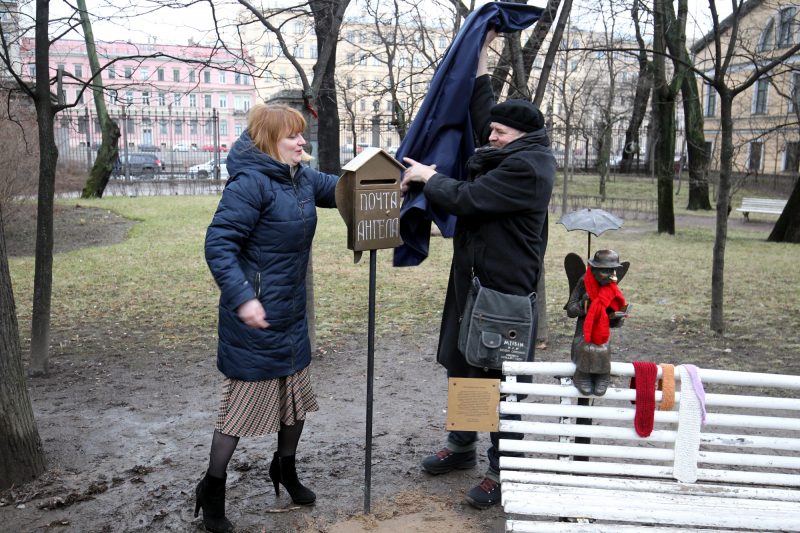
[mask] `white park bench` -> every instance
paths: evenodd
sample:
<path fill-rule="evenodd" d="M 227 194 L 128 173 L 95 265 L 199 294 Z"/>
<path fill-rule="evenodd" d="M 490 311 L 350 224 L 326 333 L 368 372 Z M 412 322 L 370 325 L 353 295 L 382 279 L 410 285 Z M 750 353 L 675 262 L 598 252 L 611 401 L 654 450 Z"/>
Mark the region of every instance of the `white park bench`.
<path fill-rule="evenodd" d="M 504 363 L 505 381 L 501 383 L 500 414 L 522 414 L 522 421 L 500 421 L 500 431 L 525 433 L 525 440 L 499 440 L 500 452 L 521 452 L 523 457 L 500 457 L 502 504 L 507 515 L 506 532 L 671 531 L 717 531 L 735 529 L 758 531 L 800 531 L 800 380 L 797 376 L 701 369 L 698 373 L 705 387 L 706 424 L 701 429 L 697 415 L 698 398 L 687 391 L 683 413 L 680 373 L 676 365 L 674 410 L 654 412 L 654 429 L 648 438 L 639 437 L 634 429 L 635 389 L 610 387 L 605 396 L 593 400 L 592 405 L 575 405 L 581 395 L 572 385 L 573 363 Z M 631 363 L 612 363 L 612 383 L 626 385 L 635 372 Z M 516 382 L 519 375 L 534 375 L 532 384 Z M 576 418 L 593 419 L 590 425 L 575 423 Z M 686 482 L 686 473 L 695 474 L 696 480 Z M 517 394 L 529 395 L 525 401 L 516 401 Z M 656 392 L 656 402 L 661 401 L 661 392 Z"/>
<path fill-rule="evenodd" d="M 751 197 L 744 197 L 741 206 L 736 210 L 742 212 L 745 221 L 749 221 L 749 213 L 756 213 L 775 214 L 780 215 L 783 211 L 787 202 L 786 200 L 780 199 L 759 198 Z"/>

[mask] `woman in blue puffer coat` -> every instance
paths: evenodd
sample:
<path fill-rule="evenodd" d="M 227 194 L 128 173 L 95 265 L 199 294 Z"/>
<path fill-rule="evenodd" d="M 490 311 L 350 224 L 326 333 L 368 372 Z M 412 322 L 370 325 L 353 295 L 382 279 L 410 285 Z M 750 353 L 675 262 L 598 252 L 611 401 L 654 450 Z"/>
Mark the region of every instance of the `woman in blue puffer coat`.
<path fill-rule="evenodd" d="M 208 470 L 196 489 L 195 517 L 202 507 L 204 525 L 208 531 L 232 531 L 233 526 L 225 516 L 225 483 L 227 466 L 240 437 L 278 433 L 278 447 L 268 470 L 278 496 L 280 484 L 285 487 L 294 503 L 307 505 L 315 502 L 315 494 L 298 480 L 295 465 L 295 454 L 307 412 L 318 410 L 308 372 L 311 356 L 306 310 L 306 270 L 317 220 L 316 207 L 335 207 L 335 187 L 339 177 L 318 172 L 303 164 L 308 157 L 303 149 L 306 123 L 300 112 L 286 106 L 258 104 L 249 111 L 247 129 L 235 143 L 227 157 L 228 180 L 216 212 L 206 234 L 205 254 L 208 265 L 220 289 L 217 367 L 225 375 L 224 390 L 213 436 Z"/>

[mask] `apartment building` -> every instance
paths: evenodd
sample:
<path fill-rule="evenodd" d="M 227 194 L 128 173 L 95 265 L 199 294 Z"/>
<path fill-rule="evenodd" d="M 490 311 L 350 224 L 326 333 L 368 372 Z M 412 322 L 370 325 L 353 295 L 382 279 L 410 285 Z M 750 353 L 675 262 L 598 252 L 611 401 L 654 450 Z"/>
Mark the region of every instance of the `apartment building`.
<path fill-rule="evenodd" d="M 218 133 L 218 143 L 226 150 L 246 127 L 246 114 L 256 98 L 254 79 L 245 66 L 248 62 L 226 51 L 192 44 L 186 46 L 155 43 L 97 42 L 97 47 L 105 98 L 109 113 L 120 121 L 129 148 L 153 151 L 211 151 L 216 138 L 214 128 Z M 75 106 L 58 115 L 57 138 L 61 148 L 98 144 L 101 134 L 94 112 L 94 103 L 90 87 L 91 73 L 84 40 L 61 39 L 54 42 L 50 49 L 50 71 L 53 78 L 62 70 L 61 102 Z M 35 78 L 34 43 L 31 39 L 23 39 L 21 52 L 24 77 Z"/>
<path fill-rule="evenodd" d="M 800 117 L 800 52 L 767 75 L 758 80 L 748 89 L 734 99 L 733 120 L 733 139 L 735 151 L 733 165 L 734 172 L 750 175 L 796 176 L 800 168 L 800 129 L 797 122 Z M 755 65 L 760 64 L 800 42 L 800 7 L 794 2 L 770 0 L 748 0 L 743 6 L 738 30 L 739 34 L 735 54 L 729 68 L 729 85 L 734 87 L 752 74 Z M 720 134 L 720 112 L 717 93 L 711 86 L 705 85 L 702 90 L 706 144 L 713 158 L 709 168 L 719 168 Z M 715 51 L 713 35 L 709 35 L 693 45 L 692 51 L 695 56 L 695 66 L 711 75 Z M 722 22 L 722 50 L 726 49 L 733 20 L 729 17 Z"/>

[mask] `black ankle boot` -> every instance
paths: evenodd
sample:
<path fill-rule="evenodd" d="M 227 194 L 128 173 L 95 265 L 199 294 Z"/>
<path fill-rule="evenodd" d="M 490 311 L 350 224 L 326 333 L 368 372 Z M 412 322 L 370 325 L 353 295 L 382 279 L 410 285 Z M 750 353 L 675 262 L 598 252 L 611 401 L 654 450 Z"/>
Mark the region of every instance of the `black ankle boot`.
<path fill-rule="evenodd" d="M 310 505 L 314 503 L 316 499 L 315 493 L 300 483 L 298 479 L 295 464 L 295 455 L 279 457 L 276 452 L 270 465 L 269 474 L 278 497 L 280 491 L 279 484 L 283 485 L 286 489 L 294 503 L 300 505 Z"/>
<path fill-rule="evenodd" d="M 231 533 L 234 529 L 232 523 L 225 517 L 225 489 L 226 477 L 218 478 L 212 476 L 206 473 L 205 477 L 198 484 L 196 490 L 196 503 L 194 516 L 197 517 L 201 508 L 203 511 L 203 524 L 206 530 L 213 533 Z"/>

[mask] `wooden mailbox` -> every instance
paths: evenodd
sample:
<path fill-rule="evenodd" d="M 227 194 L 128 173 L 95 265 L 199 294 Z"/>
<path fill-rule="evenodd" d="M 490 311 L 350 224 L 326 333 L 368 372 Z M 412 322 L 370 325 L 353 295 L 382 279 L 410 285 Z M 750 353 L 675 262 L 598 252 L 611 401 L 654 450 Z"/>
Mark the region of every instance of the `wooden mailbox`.
<path fill-rule="evenodd" d="M 337 207 L 347 226 L 348 234 L 347 245 L 349 249 L 354 251 L 354 261 L 358 262 L 363 251 L 398 247 L 402 243 L 399 230 L 399 217 L 402 196 L 400 187 L 401 175 L 404 167 L 386 152 L 378 148 L 368 147 L 342 168 L 343 173 L 336 187 L 336 197 Z"/>

